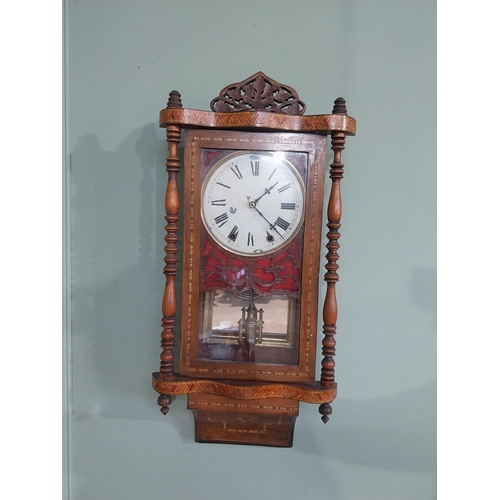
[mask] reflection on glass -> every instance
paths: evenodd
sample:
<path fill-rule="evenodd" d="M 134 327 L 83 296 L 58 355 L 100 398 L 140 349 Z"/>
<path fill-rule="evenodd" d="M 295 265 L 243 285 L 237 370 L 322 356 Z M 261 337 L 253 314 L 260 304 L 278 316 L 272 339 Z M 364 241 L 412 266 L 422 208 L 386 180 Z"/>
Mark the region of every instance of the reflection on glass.
<path fill-rule="evenodd" d="M 258 295 L 252 289 L 236 294 L 220 289 L 202 294 L 200 317 L 202 324 L 199 342 L 198 358 L 203 360 L 236 361 L 281 364 L 298 364 L 298 339 L 299 327 L 298 300 L 281 295 Z"/>

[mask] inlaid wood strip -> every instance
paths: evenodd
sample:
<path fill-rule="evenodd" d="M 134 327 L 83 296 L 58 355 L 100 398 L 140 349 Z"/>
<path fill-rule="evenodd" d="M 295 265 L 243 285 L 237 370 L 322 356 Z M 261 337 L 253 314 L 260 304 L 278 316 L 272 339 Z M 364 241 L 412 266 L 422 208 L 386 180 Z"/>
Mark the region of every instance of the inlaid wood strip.
<path fill-rule="evenodd" d="M 202 393 L 218 395 L 234 399 L 252 399 L 285 398 L 315 404 L 319 404 L 332 401 L 336 395 L 336 385 L 327 388 L 317 382 L 309 383 L 247 383 L 201 379 L 193 379 L 175 376 L 172 380 L 164 380 L 160 378 L 158 373 L 154 373 L 152 381 L 153 389 L 161 394 L 177 395 Z"/>
<path fill-rule="evenodd" d="M 183 205 L 186 212 L 184 220 L 183 243 L 183 259 L 182 332 L 183 340 L 181 344 L 179 373 L 184 376 L 226 378 L 274 381 L 278 382 L 283 380 L 307 382 L 315 380 L 315 365 L 313 361 L 316 350 L 317 328 L 317 310 L 318 278 L 320 263 L 314 256 L 318 254 L 321 243 L 320 233 L 324 179 L 326 138 L 319 135 L 307 134 L 276 134 L 272 136 L 261 133 L 249 134 L 242 132 L 233 132 L 210 130 L 187 130 L 184 136 L 184 194 Z M 305 152 L 309 155 L 310 165 L 307 181 L 311 194 L 307 200 L 308 216 L 305 227 L 305 240 L 309 242 L 304 249 L 304 256 L 303 292 L 301 298 L 300 352 L 298 365 L 273 365 L 262 363 L 254 363 L 202 361 L 197 359 L 198 326 L 199 322 L 198 293 L 199 260 L 197 256 L 200 252 L 199 235 L 201 222 L 196 226 L 196 216 L 200 209 L 199 187 L 200 151 L 204 148 L 218 148 L 236 150 L 250 148 L 267 151 L 288 150 Z"/>
<path fill-rule="evenodd" d="M 356 120 L 346 115 L 335 114 L 302 116 L 298 115 L 289 115 L 259 111 L 216 113 L 207 111 L 184 108 L 167 108 L 160 111 L 160 126 L 175 125 L 215 128 L 260 128 L 274 130 L 281 130 L 301 132 L 307 132 L 328 133 L 332 131 L 343 132 L 347 135 L 354 135 L 356 131 Z"/>

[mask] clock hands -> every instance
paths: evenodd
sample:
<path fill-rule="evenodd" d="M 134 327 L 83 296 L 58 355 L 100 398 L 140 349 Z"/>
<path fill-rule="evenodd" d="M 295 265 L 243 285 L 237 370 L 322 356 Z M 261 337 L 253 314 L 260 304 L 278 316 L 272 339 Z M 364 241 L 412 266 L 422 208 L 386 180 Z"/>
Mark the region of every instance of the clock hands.
<path fill-rule="evenodd" d="M 261 217 L 269 224 L 269 228 L 272 230 L 273 230 L 282 238 L 284 238 L 282 234 L 276 229 L 275 225 L 269 222 L 269 221 L 255 205 L 255 202 L 251 202 L 250 204 L 251 208 L 254 208 Z M 252 207 L 252 203 L 254 204 Z"/>
<path fill-rule="evenodd" d="M 261 198 L 267 194 L 269 194 L 274 187 L 279 183 L 277 182 L 270 187 L 271 188 L 266 188 L 263 194 L 259 197 L 255 199 L 252 203 L 256 205 Z M 253 208 L 255 207 L 250 207 Z"/>
<path fill-rule="evenodd" d="M 276 225 L 271 223 L 256 206 L 259 200 L 267 194 L 270 194 L 271 190 L 280 182 L 278 181 L 272 185 L 268 188 L 266 188 L 263 194 L 254 200 L 249 202 L 249 208 L 253 209 L 269 224 L 269 228 L 274 231 L 284 240 L 284 236 L 276 229 Z M 271 243 L 275 238 L 267 231 L 267 235 L 266 240 Z M 247 197 L 248 200 L 251 197 Z M 282 228 L 286 229 L 287 227 Z"/>

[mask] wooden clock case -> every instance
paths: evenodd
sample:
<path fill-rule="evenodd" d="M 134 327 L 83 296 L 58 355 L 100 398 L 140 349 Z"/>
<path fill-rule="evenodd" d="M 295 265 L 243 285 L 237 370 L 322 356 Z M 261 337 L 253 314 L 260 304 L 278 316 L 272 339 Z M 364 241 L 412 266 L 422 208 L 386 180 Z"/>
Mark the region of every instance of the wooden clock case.
<path fill-rule="evenodd" d="M 340 180 L 343 174 L 341 156 L 346 136 L 355 134 L 356 121 L 348 116 L 343 98 L 336 99 L 332 114 L 304 116 L 305 106 L 293 88 L 280 84 L 260 72 L 239 83 L 228 85 L 211 103 L 212 112 L 183 108 L 178 91 L 172 91 L 166 108 L 160 112 L 160 126 L 166 128 L 169 153 L 166 163 L 168 178 L 165 200 L 166 218 L 165 274 L 166 282 L 162 305 L 161 361 L 159 372 L 153 373 L 153 388 L 159 393 L 158 402 L 164 415 L 168 412 L 172 395 L 187 394 L 188 406 L 195 417 L 195 441 L 287 447 L 292 446 L 295 420 L 298 415 L 300 401 L 317 404 L 325 424 L 331 412 L 330 403 L 337 397 L 334 373 L 335 338 L 337 314 L 335 285 L 338 280 L 338 245 L 341 211 Z M 299 265 L 301 271 L 300 316 L 297 364 L 204 361 L 197 358 L 199 311 L 197 300 L 200 288 L 200 270 L 202 266 L 203 226 L 200 215 L 201 148 L 220 148 L 229 150 L 290 151 L 305 153 L 309 159 L 306 175 L 306 213 L 300 238 L 303 246 Z M 322 367 L 320 381 L 315 381 L 318 298 L 318 280 L 321 238 L 326 140 L 330 134 L 334 158 L 330 168 L 331 188 L 327 211 L 327 259 L 325 279 L 327 287 L 323 311 Z M 180 322 L 180 361 L 179 374 L 174 372 L 175 325 L 178 312 L 176 292 L 178 226 L 180 206 L 183 206 L 182 307 Z M 181 167 L 178 149 L 183 128 L 185 132 L 184 183 L 183 195 L 179 192 L 178 177 Z"/>

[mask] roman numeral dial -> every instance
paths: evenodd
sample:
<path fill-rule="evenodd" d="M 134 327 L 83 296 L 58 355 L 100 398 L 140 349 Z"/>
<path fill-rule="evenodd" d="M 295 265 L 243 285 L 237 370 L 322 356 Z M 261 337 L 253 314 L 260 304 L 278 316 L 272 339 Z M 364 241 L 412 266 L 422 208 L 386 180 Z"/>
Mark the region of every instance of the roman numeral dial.
<path fill-rule="evenodd" d="M 238 231 L 238 227 L 236 224 L 231 231 L 228 236 L 229 239 L 233 241 L 236 241 L 237 237 L 239 233 Z"/>
<path fill-rule="evenodd" d="M 284 220 L 280 217 L 279 216 L 275 222 L 275 226 L 277 226 L 286 231 L 289 228 L 290 224 L 290 223 Z"/>
<path fill-rule="evenodd" d="M 214 218 L 214 222 L 218 225 L 219 228 L 223 226 L 228 220 L 228 216 L 227 212 L 224 213 Z"/>
<path fill-rule="evenodd" d="M 272 253 L 284 247 L 294 239 L 303 224 L 305 209 L 305 191 L 303 179 L 296 168 L 287 160 L 287 153 L 264 151 L 239 151 L 231 154 L 221 150 L 224 155 L 207 173 L 202 182 L 201 211 L 203 224 L 211 238 L 222 248 L 238 255 L 259 256 Z"/>

